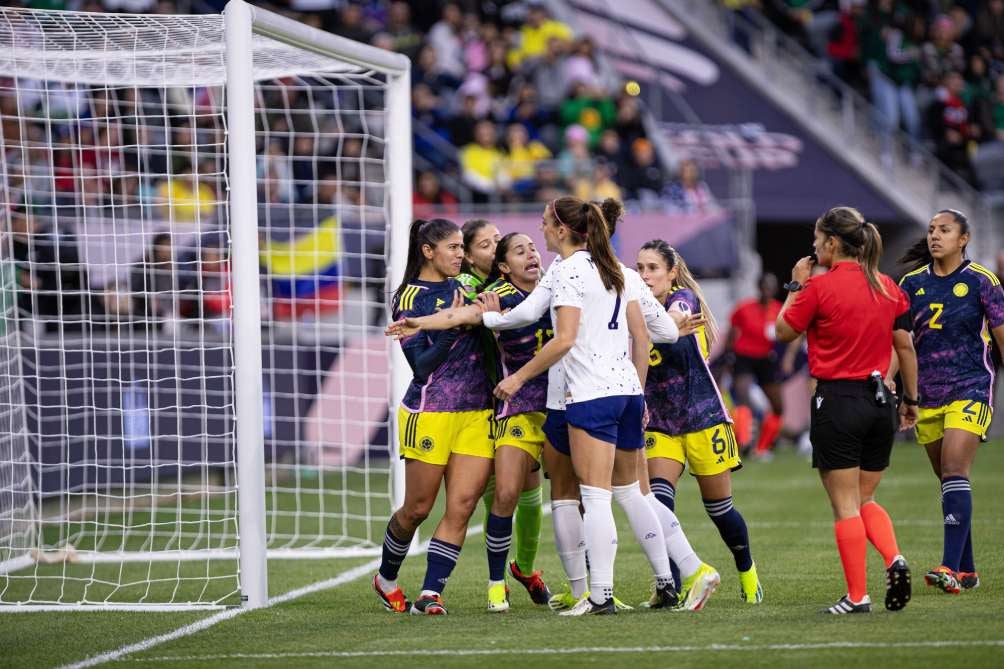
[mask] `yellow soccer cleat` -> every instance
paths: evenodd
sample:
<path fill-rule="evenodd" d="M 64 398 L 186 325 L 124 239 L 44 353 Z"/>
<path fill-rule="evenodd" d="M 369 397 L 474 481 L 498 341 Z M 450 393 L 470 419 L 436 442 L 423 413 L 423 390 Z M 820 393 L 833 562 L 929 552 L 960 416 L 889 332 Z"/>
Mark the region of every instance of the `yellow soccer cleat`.
<path fill-rule="evenodd" d="M 488 592 L 488 611 L 493 612 L 503 612 L 508 610 L 510 606 L 508 588 L 504 582 L 500 582 L 489 586 Z"/>
<path fill-rule="evenodd" d="M 680 593 L 680 599 L 679 610 L 696 611 L 701 610 L 720 583 L 720 575 L 715 569 L 706 563 L 702 564 L 690 577 L 684 578 Z"/>
<path fill-rule="evenodd" d="M 755 563 L 754 563 L 749 570 L 739 572 L 740 586 L 740 599 L 749 604 L 759 604 L 763 599 L 763 589 L 759 581 Z"/>

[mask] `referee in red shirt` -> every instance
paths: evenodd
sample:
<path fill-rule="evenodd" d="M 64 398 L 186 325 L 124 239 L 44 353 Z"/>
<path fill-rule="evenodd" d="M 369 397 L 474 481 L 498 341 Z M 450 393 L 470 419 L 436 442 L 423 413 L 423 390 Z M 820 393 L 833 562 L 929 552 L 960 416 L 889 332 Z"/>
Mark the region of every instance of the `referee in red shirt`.
<path fill-rule="evenodd" d="M 912 427 L 917 417 L 917 358 L 912 344 L 908 297 L 891 278 L 877 271 L 883 245 L 878 230 L 854 208 L 837 206 L 816 221 L 814 248 L 819 263 L 830 271 L 810 279 L 814 258 L 804 257 L 794 267 L 788 295 L 776 323 L 778 340 L 790 341 L 807 332 L 810 373 L 817 383 L 812 401 L 810 435 L 813 448 L 813 467 L 818 469 L 834 513 L 836 541 L 848 589 L 847 595 L 823 612 L 833 614 L 870 613 L 871 601 L 867 594 L 866 549 L 869 540 L 883 556 L 887 569 L 886 609 L 899 611 L 911 599 L 910 571 L 898 548 L 892 522 L 885 510 L 874 501 L 874 493 L 889 462 L 895 431 Z M 897 356 L 905 389 L 898 413 L 895 399 L 884 383 L 894 349 Z"/>

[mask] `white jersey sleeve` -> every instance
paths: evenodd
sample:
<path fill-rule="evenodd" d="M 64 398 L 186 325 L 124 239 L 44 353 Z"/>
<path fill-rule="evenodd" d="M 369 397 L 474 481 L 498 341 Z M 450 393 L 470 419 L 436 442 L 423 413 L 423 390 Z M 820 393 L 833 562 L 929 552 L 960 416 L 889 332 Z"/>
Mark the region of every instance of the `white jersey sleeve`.
<path fill-rule="evenodd" d="M 555 269 L 561 261 L 560 257 L 554 260 L 536 286 L 519 305 L 504 314 L 496 312 L 487 312 L 483 314 L 482 321 L 485 327 L 494 330 L 510 330 L 531 325 L 541 318 L 550 306 L 552 294 L 551 288 Z"/>
<path fill-rule="evenodd" d="M 636 271 L 621 264 L 625 276 L 626 292 L 629 296 L 629 301 L 634 299 L 638 301 L 653 343 L 664 344 L 675 343 L 679 338 L 679 330 L 674 320 L 667 314 L 666 310 L 655 297 Z"/>

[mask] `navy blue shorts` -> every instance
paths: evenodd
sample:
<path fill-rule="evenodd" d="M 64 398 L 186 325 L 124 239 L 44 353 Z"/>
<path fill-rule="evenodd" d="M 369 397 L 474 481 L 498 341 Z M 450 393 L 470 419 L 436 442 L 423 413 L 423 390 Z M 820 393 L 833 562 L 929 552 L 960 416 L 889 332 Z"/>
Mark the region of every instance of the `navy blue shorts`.
<path fill-rule="evenodd" d="M 546 418 L 542 428 L 545 436 L 554 449 L 566 456 L 570 456 L 570 448 L 565 411 L 561 410 L 547 409 Z"/>
<path fill-rule="evenodd" d="M 644 412 L 644 397 L 641 395 L 605 397 L 587 401 L 568 404 L 565 409 L 567 424 L 585 431 L 594 438 L 614 445 L 620 450 L 637 450 L 644 446 L 643 416 Z"/>

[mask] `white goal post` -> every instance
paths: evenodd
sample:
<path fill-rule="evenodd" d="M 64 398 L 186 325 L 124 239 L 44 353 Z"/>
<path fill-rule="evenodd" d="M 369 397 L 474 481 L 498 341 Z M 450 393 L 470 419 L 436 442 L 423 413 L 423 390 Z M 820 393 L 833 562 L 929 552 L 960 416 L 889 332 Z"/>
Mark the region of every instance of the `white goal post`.
<path fill-rule="evenodd" d="M 178 16 L 105 14 L 0 8 L 0 196 L 7 212 L 0 250 L 0 610 L 174 610 L 267 605 L 267 560 L 379 555 L 385 518 L 403 497 L 403 468 L 396 455 L 395 411 L 410 378 L 401 350 L 382 335 L 390 294 L 404 272 L 411 211 L 410 63 L 406 57 L 318 30 L 238 0 L 230 0 L 223 15 Z"/>

